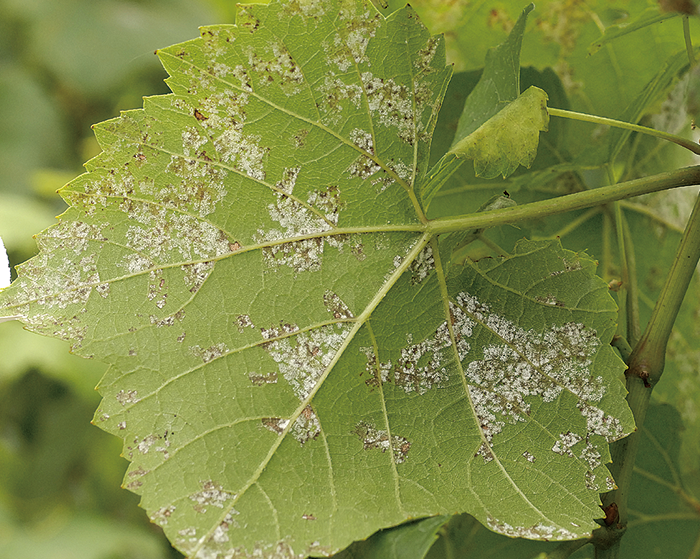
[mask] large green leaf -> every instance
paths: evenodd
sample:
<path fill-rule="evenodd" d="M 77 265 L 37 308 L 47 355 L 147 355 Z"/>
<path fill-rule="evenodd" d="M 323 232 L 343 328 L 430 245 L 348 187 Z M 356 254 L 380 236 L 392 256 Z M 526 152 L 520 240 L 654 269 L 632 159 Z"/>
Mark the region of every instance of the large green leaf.
<path fill-rule="evenodd" d="M 71 206 L 56 225 L 39 236 L 40 255 L 19 268 L 19 279 L 0 295 L 3 314 L 19 314 L 29 329 L 72 341 L 75 353 L 111 364 L 99 387 L 104 399 L 94 418 L 98 425 L 124 439 L 124 454 L 131 462 L 124 485 L 142 496 L 142 505 L 178 548 L 191 557 L 297 556 L 331 553 L 382 528 L 422 516 L 468 512 L 500 534 L 552 540 L 583 538 L 597 525 L 599 493 L 611 488 L 608 444 L 634 429 L 620 380 L 623 365 L 608 345 L 615 328 L 616 308 L 588 255 L 564 250 L 558 242 L 520 242 L 510 257 L 448 267 L 449 250 L 433 232 L 413 189 L 427 168 L 431 136 L 449 76 L 441 37 L 431 37 L 408 6 L 385 19 L 371 6 L 355 0 L 326 0 L 245 7 L 236 26 L 203 27 L 201 38 L 159 51 L 174 94 L 146 99 L 143 110 L 131 111 L 94 129 L 105 152 L 87 164 L 88 171 L 60 192 Z"/>

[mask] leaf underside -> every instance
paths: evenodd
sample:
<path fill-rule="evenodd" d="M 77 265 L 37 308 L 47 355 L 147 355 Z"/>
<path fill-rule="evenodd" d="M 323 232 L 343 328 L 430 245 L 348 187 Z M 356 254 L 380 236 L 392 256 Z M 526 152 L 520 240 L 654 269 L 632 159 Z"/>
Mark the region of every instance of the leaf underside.
<path fill-rule="evenodd" d="M 20 279 L 0 294 L 3 313 L 20 315 L 29 329 L 72 341 L 75 353 L 111 364 L 98 389 L 104 397 L 94 423 L 124 439 L 124 455 L 131 461 L 124 486 L 142 496 L 141 504 L 179 550 L 191 557 L 297 557 L 334 552 L 382 528 L 423 516 L 468 512 L 495 531 L 512 536 L 555 540 L 586 537 L 600 515 L 598 493 L 610 489 L 608 444 L 634 429 L 619 378 L 624 366 L 609 347 L 617 311 L 589 256 L 564 250 L 557 242 L 520 242 L 512 256 L 449 267 L 449 251 L 430 232 L 415 192 L 426 170 L 432 131 L 451 71 L 445 67 L 443 38 L 430 36 L 409 6 L 384 19 L 372 6 L 351 0 L 246 5 L 235 26 L 204 27 L 200 38 L 159 51 L 173 94 L 145 99 L 144 107 L 94 127 L 104 153 L 86 164 L 88 171 L 60 191 L 71 207 L 38 241 L 41 253 L 19 269 Z"/>

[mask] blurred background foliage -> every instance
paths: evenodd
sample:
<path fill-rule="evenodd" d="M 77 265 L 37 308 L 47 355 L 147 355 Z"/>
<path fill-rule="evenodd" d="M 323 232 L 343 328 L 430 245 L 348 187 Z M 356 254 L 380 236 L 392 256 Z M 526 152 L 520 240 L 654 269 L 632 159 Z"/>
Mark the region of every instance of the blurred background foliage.
<path fill-rule="evenodd" d="M 36 250 L 32 235 L 50 226 L 66 206 L 54 191 L 83 171 L 82 163 L 99 152 L 90 126 L 142 105 L 142 96 L 167 93 L 165 74 L 153 51 L 197 36 L 198 25 L 235 22 L 234 0 L 0 0 L 0 230 L 13 266 L 31 257 Z M 121 442 L 89 424 L 100 398 L 94 388 L 105 369 L 104 365 L 72 356 L 65 343 L 25 332 L 18 323 L 0 324 L 0 557 L 24 559 L 143 559 L 180 557 L 137 505 L 139 498 L 120 487 L 127 463 L 119 458 Z M 540 0 L 528 23 L 522 50 L 523 81 L 542 84 L 550 95 L 550 105 L 618 118 L 676 51 L 684 48 L 679 18 L 644 28 L 590 56 L 590 49 L 606 29 L 636 21 L 659 9 L 656 0 Z M 457 73 L 444 105 L 459 114 L 467 92 L 475 85 L 488 48 L 503 42 L 527 0 L 415 0 L 411 3 L 432 33 L 446 33 L 448 58 Z M 656 401 L 672 404 L 685 421 L 679 471 L 687 483 L 699 489 L 700 453 L 697 369 L 700 307 L 700 291 L 688 296 L 670 352 L 666 384 L 655 391 Z M 605 149 L 605 137 L 580 122 L 553 123 L 534 169 L 572 160 L 597 142 Z M 474 211 L 493 190 L 518 190 L 518 174 L 508 186 L 494 180 L 488 187 L 463 175 L 452 196 L 449 189 L 436 199 L 434 211 Z M 639 140 L 625 178 L 658 172 L 683 164 L 675 151 Z M 671 204 L 648 201 L 657 214 L 663 207 L 676 212 L 677 227 L 664 227 L 664 248 L 644 223 L 633 222 L 662 255 L 673 255 L 691 195 Z M 641 114 L 658 113 L 647 123 L 671 131 L 687 125 L 686 114 L 663 104 L 673 79 L 658 97 L 640 104 Z M 587 248 L 600 259 L 603 276 L 616 273 L 606 264 L 605 247 L 592 243 L 602 226 L 589 219 L 590 236 L 581 227 L 567 239 L 570 248 Z M 663 265 L 639 258 L 643 280 L 663 279 Z M 450 146 L 450 122 L 435 140 L 436 152 Z M 402 6 L 406 0 L 389 0 L 385 15 Z M 606 161 L 591 161 L 591 180 L 597 180 L 596 168 Z M 524 229 L 503 233 L 522 237 Z M 557 219 L 549 227 L 557 234 Z M 652 296 L 661 287 L 650 286 Z"/>

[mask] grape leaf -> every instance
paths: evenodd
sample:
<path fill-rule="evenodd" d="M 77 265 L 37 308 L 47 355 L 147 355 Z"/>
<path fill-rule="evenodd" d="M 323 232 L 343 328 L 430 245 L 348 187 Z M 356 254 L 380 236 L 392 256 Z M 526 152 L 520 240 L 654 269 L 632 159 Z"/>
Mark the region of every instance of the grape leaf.
<path fill-rule="evenodd" d="M 198 39 L 159 51 L 173 95 L 146 98 L 143 108 L 94 127 L 104 153 L 87 163 L 87 171 L 60 191 L 71 207 L 38 240 L 40 255 L 18 268 L 19 279 L 0 294 L 1 313 L 18 314 L 29 329 L 72 341 L 74 353 L 108 362 L 94 423 L 124 439 L 124 454 L 131 462 L 124 485 L 142 496 L 141 504 L 179 550 L 191 557 L 296 557 L 334 552 L 382 528 L 423 516 L 468 512 L 493 530 L 511 536 L 553 540 L 584 538 L 597 526 L 599 492 L 611 489 L 608 444 L 634 429 L 620 377 L 624 366 L 608 345 L 615 328 L 616 308 L 588 255 L 564 250 L 558 242 L 520 242 L 511 257 L 447 266 L 449 250 L 431 228 L 413 188 L 425 174 L 437 113 L 452 70 L 445 67 L 443 39 L 430 36 L 409 6 L 385 18 L 361 1 L 325 0 L 245 6 L 233 26 L 204 27 Z"/>
<path fill-rule="evenodd" d="M 475 131 L 484 123 L 520 96 L 520 53 L 524 31 L 528 14 L 536 7 L 532 3 L 525 7 L 513 28 L 504 42 L 487 52 L 482 76 L 474 89 L 467 98 L 459 120 L 453 143 L 457 143 Z"/>
<path fill-rule="evenodd" d="M 471 90 L 462 105 L 462 110 L 452 137 L 451 149 L 433 165 L 427 179 L 419 188 L 422 203 L 427 208 L 436 194 L 457 173 L 465 159 L 475 159 L 475 174 L 494 179 L 500 172 L 505 176 L 512 173 L 520 163 L 530 166 L 536 155 L 538 134 L 541 126 L 536 126 L 534 146 L 530 134 L 525 136 L 526 142 L 522 144 L 524 130 L 531 127 L 528 104 L 522 102 L 513 107 L 509 106 L 520 95 L 520 49 L 527 16 L 535 8 L 533 3 L 524 9 L 505 42 L 488 51 L 484 68 L 475 87 Z M 455 83 L 459 88 L 469 84 L 458 75 Z M 454 104 L 449 102 L 445 110 L 454 111 Z M 504 122 L 503 115 L 497 116 L 503 108 L 508 117 Z M 548 121 L 545 107 L 545 114 L 539 117 Z M 492 136 L 495 140 L 495 145 L 489 140 Z M 511 128 L 515 130 L 515 134 L 509 134 Z M 454 100 L 453 93 L 450 100 Z"/>

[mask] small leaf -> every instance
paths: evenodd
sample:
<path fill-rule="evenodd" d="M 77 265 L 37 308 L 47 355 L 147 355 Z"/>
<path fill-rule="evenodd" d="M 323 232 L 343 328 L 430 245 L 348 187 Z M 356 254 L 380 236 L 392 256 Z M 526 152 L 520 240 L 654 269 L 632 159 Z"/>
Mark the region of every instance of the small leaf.
<path fill-rule="evenodd" d="M 489 50 L 486 56 L 484 71 L 477 85 L 466 100 L 453 142 L 453 147 L 464 138 L 472 133 L 509 103 L 515 100 L 520 93 L 520 53 L 522 41 L 528 15 L 536 6 L 532 3 L 525 7 L 505 42 Z"/>
<path fill-rule="evenodd" d="M 528 14 L 535 8 L 532 3 L 524 8 L 518 20 L 509 34 L 507 40 L 487 52 L 484 70 L 478 82 L 465 100 L 457 125 L 457 129 L 452 140 L 452 148 L 467 136 L 471 134 L 508 104 L 516 99 L 520 93 L 520 50 Z M 419 191 L 424 207 L 428 208 L 433 198 L 446 182 L 462 165 L 463 161 L 455 157 L 454 149 L 448 152 L 433 166 L 426 180 L 422 182 Z"/>
<path fill-rule="evenodd" d="M 540 89 L 533 86 L 468 136 L 458 142 L 451 150 L 458 158 L 473 159 L 476 175 L 486 178 L 494 178 L 500 174 L 506 177 L 514 172 L 520 164 L 529 168 L 536 157 L 540 131 L 548 130 L 549 117 L 546 106 L 547 94 Z"/>

